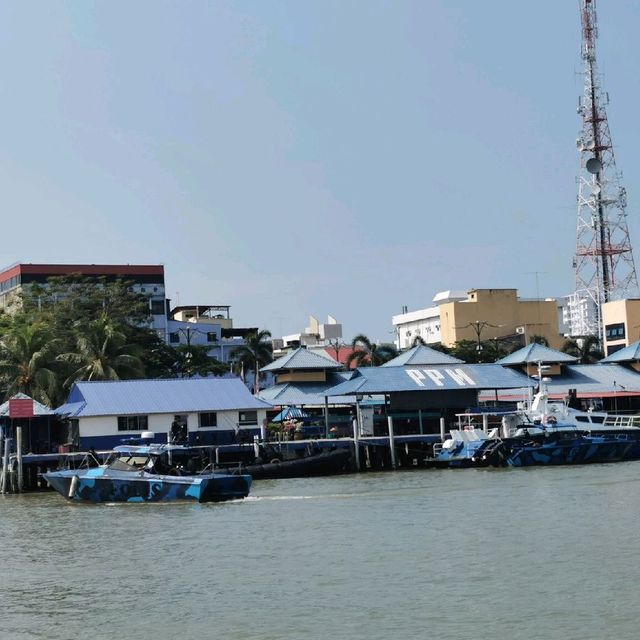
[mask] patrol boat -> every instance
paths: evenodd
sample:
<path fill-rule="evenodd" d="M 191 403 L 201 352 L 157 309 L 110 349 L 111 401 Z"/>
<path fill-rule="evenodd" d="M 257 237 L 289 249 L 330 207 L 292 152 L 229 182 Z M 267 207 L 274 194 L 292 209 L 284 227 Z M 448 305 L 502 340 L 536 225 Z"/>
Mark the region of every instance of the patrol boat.
<path fill-rule="evenodd" d="M 114 448 L 114 454 L 105 463 L 83 468 L 54 471 L 43 474 L 50 486 L 67 499 L 92 502 L 151 502 L 181 500 L 188 500 L 200 502 L 211 502 L 244 498 L 249 494 L 252 481 L 251 475 L 232 475 L 211 470 L 207 467 L 200 473 L 190 473 L 171 465 L 172 455 L 184 451 L 184 447 L 176 445 L 158 445 L 136 446 L 125 445 Z"/>

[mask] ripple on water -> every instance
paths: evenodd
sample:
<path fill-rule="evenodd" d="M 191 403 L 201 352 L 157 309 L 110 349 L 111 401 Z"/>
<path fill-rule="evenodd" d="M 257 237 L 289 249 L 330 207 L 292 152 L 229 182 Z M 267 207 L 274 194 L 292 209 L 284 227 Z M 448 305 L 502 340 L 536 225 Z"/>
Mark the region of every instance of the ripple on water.
<path fill-rule="evenodd" d="M 422 471 L 255 482 L 248 500 L 220 504 L 100 505 L 68 504 L 56 494 L 0 496 L 0 536 L 5 551 L 0 569 L 1 630 L 15 638 L 94 638 L 135 637 L 139 640 L 180 637 L 185 640 L 221 636 L 228 640 L 359 638 L 370 640 L 430 636 L 440 640 L 472 638 L 556 639 L 616 637 L 637 638 L 635 616 L 640 597 L 634 586 L 640 512 L 637 487 L 640 480 L 640 463 L 518 470 Z"/>

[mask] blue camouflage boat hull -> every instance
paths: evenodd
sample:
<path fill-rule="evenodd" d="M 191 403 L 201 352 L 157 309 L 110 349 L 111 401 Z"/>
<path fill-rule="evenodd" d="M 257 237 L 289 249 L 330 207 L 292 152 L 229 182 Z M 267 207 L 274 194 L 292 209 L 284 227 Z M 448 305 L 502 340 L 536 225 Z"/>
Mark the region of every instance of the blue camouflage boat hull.
<path fill-rule="evenodd" d="M 43 474 L 49 485 L 65 497 L 72 500 L 95 502 L 154 502 L 180 500 L 190 500 L 200 502 L 211 502 L 243 498 L 247 496 L 253 479 L 248 475 L 231 475 L 219 473 L 212 473 L 190 476 L 157 475 L 142 471 L 135 473 L 116 471 L 102 467 L 91 469 L 57 471 Z"/>
<path fill-rule="evenodd" d="M 637 459 L 638 451 L 637 443 L 630 440 L 591 436 L 593 437 L 578 437 L 559 440 L 552 439 L 548 442 L 543 441 L 523 442 L 512 441 L 507 443 L 508 453 L 505 457 L 506 464 L 515 467 L 542 465 L 566 465 L 617 462 Z"/>

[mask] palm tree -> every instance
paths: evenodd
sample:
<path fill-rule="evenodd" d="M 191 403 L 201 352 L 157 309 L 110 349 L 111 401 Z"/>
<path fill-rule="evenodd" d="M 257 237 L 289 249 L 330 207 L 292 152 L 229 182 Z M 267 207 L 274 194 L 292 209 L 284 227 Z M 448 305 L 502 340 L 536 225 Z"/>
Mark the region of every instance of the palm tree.
<path fill-rule="evenodd" d="M 20 392 L 24 393 L 48 406 L 56 406 L 62 398 L 58 375 L 55 371 L 55 352 L 56 342 L 52 340 L 47 327 L 42 324 L 14 324 L 8 328 L 0 341 L 0 376 L 7 385 L 6 392 L 8 397 Z"/>
<path fill-rule="evenodd" d="M 419 335 L 415 335 L 413 339 L 411 344 L 411 348 L 418 346 L 427 346 L 426 342 L 423 337 Z"/>
<path fill-rule="evenodd" d="M 353 362 L 357 367 L 370 366 L 379 366 L 396 357 L 398 352 L 395 346 L 391 344 L 376 344 L 371 342 L 367 336 L 360 334 L 353 338 L 351 345 L 352 351 L 347 358 L 346 364 L 350 367 Z"/>
<path fill-rule="evenodd" d="M 77 380 L 114 380 L 143 377 L 144 367 L 139 357 L 140 349 L 137 345 L 127 343 L 126 334 L 105 315 L 97 319 L 78 329 L 76 337 L 76 348 L 74 352 L 58 355 L 58 360 L 72 366 L 72 373 L 65 381 L 65 386 L 69 386 Z"/>
<path fill-rule="evenodd" d="M 583 338 L 575 339 L 571 338 L 566 340 L 560 350 L 579 359 L 579 363 L 584 364 L 595 363 L 602 359 L 604 355 L 600 347 L 600 341 L 596 336 L 590 335 Z"/>
<path fill-rule="evenodd" d="M 230 356 L 234 361 L 242 366 L 242 371 L 251 370 L 254 374 L 254 395 L 259 392 L 260 387 L 259 383 L 260 379 L 259 369 L 269 363 L 273 360 L 273 349 L 272 344 L 267 340 L 271 337 L 271 333 L 267 330 L 261 330 L 255 333 L 248 334 L 245 339 L 245 344 L 236 348 L 231 351 Z"/>

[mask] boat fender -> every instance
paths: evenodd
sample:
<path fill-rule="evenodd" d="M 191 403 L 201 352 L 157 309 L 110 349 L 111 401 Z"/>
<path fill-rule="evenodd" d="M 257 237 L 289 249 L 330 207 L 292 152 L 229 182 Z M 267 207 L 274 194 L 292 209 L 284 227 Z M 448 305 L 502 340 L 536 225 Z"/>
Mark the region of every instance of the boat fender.
<path fill-rule="evenodd" d="M 71 481 L 68 496 L 68 498 L 74 498 L 79 483 L 79 479 L 77 475 L 74 475 Z"/>
<path fill-rule="evenodd" d="M 274 459 L 270 460 L 270 464 L 278 464 L 282 461 L 278 458 L 272 458 Z"/>

